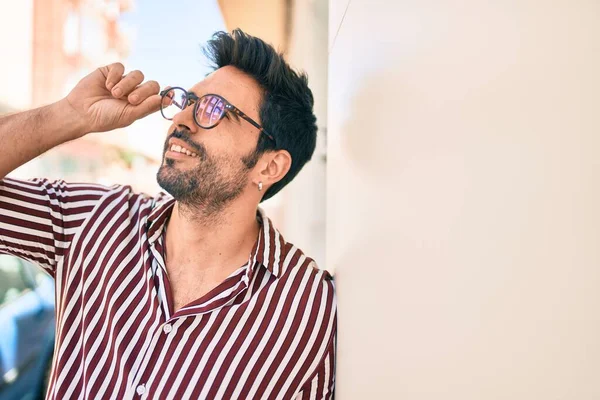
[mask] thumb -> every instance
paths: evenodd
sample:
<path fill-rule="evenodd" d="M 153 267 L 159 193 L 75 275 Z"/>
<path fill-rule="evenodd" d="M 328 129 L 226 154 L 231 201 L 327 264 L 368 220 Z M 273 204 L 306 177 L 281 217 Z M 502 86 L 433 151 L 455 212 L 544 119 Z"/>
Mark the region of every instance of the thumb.
<path fill-rule="evenodd" d="M 128 114 L 133 121 L 143 118 L 155 112 L 159 111 L 161 104 L 161 96 L 157 94 L 146 98 L 143 102 L 138 105 L 128 105 L 130 106 Z"/>

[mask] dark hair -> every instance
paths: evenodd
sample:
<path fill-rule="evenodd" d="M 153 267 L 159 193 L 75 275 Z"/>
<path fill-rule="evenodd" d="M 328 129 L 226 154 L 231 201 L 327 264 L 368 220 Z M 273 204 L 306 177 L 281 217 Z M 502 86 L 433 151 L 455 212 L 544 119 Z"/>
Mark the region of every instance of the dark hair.
<path fill-rule="evenodd" d="M 289 171 L 280 181 L 275 183 L 265 192 L 262 201 L 272 197 L 291 181 L 311 158 L 315 150 L 317 129 L 316 118 L 313 112 L 314 98 L 308 86 L 307 74 L 294 71 L 274 48 L 259 38 L 247 34 L 237 28 L 230 34 L 226 32 L 216 32 L 203 51 L 212 62 L 215 69 L 230 65 L 239 69 L 254 78 L 264 91 L 259 113 L 261 126 L 276 138 L 277 147 L 266 135 L 260 134 L 253 159 L 255 164 L 261 154 L 270 150 L 288 150 L 293 160 Z"/>

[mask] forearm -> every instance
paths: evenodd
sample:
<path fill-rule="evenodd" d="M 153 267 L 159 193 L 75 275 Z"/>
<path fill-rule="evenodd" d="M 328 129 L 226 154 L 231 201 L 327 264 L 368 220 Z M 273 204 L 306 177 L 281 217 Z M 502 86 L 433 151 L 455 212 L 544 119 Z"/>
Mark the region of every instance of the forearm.
<path fill-rule="evenodd" d="M 61 101 L 36 109 L 0 117 L 0 179 L 15 169 L 50 149 L 68 141 L 78 138 L 85 134 L 81 119 L 78 115 L 70 106 L 66 100 Z"/>

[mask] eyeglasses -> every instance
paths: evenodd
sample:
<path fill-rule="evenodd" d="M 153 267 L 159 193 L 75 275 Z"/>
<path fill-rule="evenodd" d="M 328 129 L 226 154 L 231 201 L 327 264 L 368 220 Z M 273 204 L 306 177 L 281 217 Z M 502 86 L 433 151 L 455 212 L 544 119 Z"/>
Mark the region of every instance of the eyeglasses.
<path fill-rule="evenodd" d="M 194 104 L 193 116 L 196 124 L 203 129 L 211 129 L 218 125 L 228 112 L 234 113 L 235 118 L 240 117 L 247 121 L 258 129 L 276 144 L 274 137 L 267 132 L 263 127 L 248 116 L 221 96 L 216 94 L 207 94 L 200 97 L 180 87 L 172 87 L 160 92 L 161 100 L 161 113 L 164 118 L 168 120 L 172 120 L 176 114 L 184 110 L 189 105 Z"/>

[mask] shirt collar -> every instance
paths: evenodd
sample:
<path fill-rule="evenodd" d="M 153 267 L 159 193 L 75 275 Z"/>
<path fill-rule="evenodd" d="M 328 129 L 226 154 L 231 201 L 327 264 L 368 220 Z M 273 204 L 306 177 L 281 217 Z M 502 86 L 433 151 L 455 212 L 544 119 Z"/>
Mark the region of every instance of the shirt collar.
<path fill-rule="evenodd" d="M 259 207 L 257 211 L 257 218 L 261 226 L 257 240 L 250 254 L 249 261 L 249 277 L 251 276 L 256 265 L 261 265 L 278 278 L 281 277 L 284 272 L 285 263 L 283 261 L 291 245 L 289 245 L 267 216 L 263 209 Z M 162 192 L 153 199 L 152 208 L 147 221 L 147 230 L 148 239 L 151 245 L 155 243 L 163 232 L 166 221 L 171 214 L 175 203 L 175 199 L 169 195 Z"/>
<path fill-rule="evenodd" d="M 288 249 L 288 245 L 281 234 L 274 226 L 272 222 L 266 215 L 263 209 L 258 208 L 257 217 L 261 225 L 259 236 L 250 255 L 249 266 L 259 265 L 263 266 L 279 279 L 284 272 L 285 263 L 283 262 Z"/>

